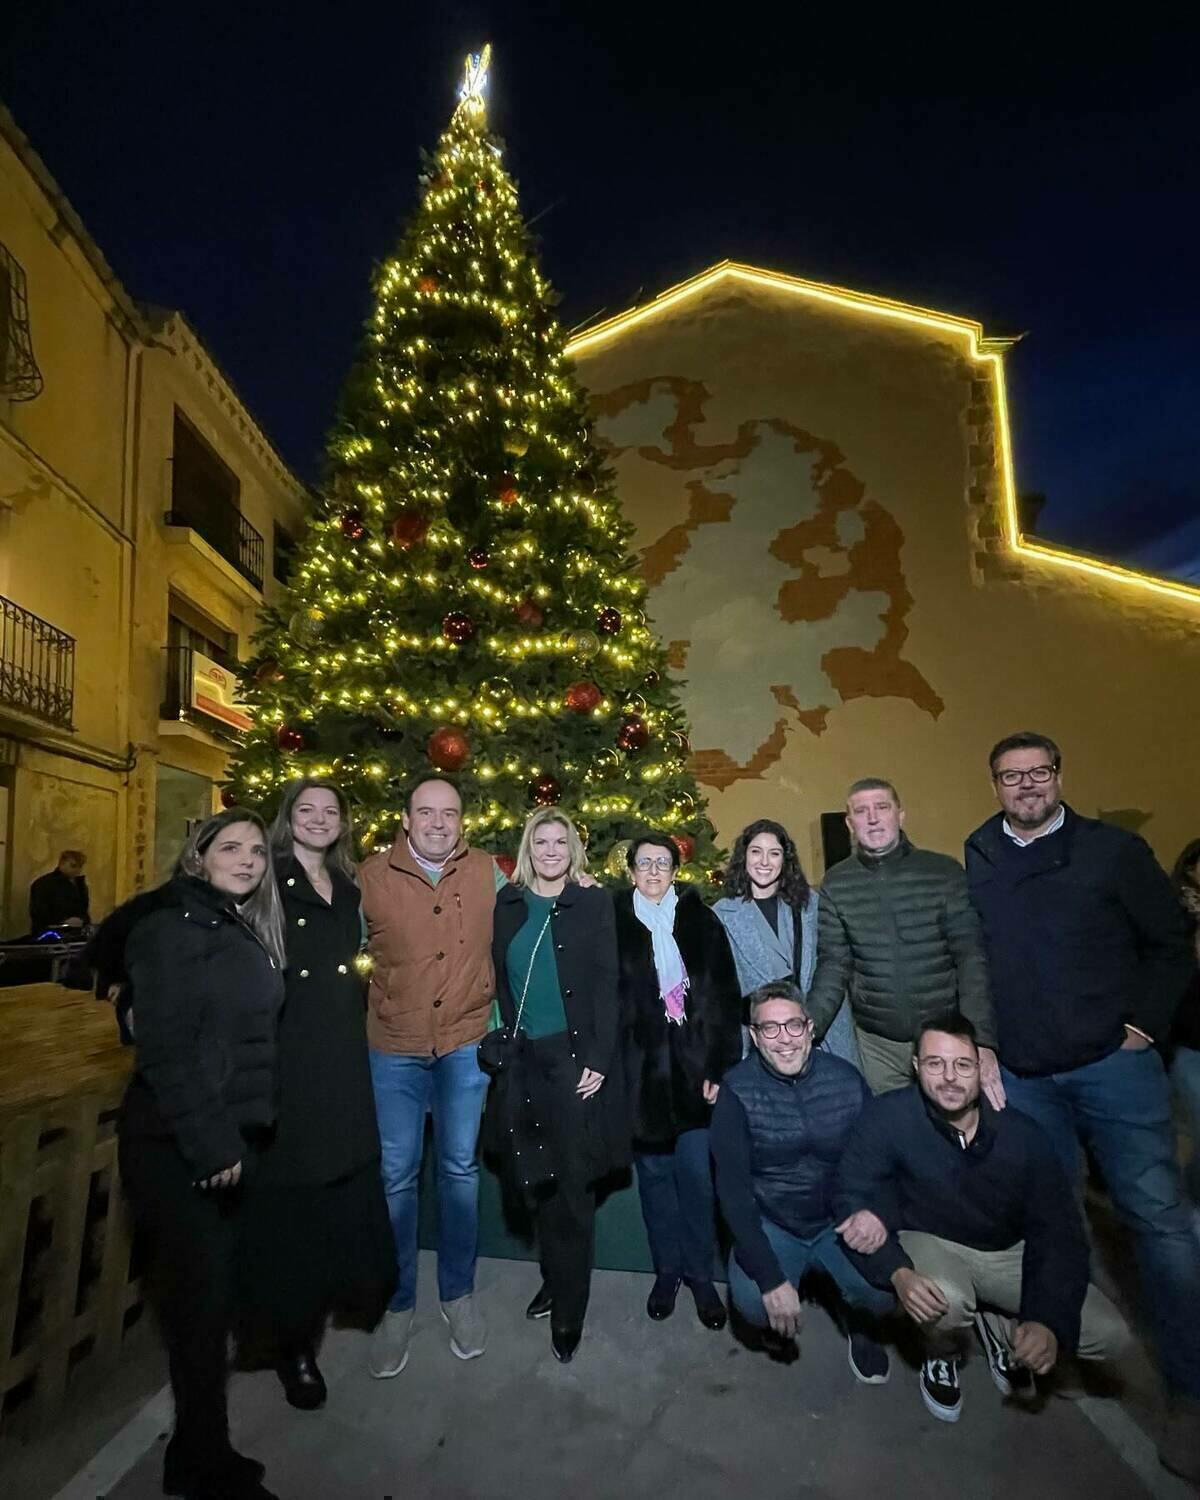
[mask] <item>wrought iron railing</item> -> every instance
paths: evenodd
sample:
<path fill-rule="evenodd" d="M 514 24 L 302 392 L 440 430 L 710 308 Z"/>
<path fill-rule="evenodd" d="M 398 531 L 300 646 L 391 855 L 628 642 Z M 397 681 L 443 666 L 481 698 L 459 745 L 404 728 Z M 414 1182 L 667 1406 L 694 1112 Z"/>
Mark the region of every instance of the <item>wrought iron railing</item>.
<path fill-rule="evenodd" d="M 76 642 L 74 638 L 5 597 L 0 596 L 0 705 L 23 711 L 61 728 L 72 729 Z"/>
<path fill-rule="evenodd" d="M 187 527 L 194 530 L 258 589 L 262 589 L 265 567 L 265 544 L 263 536 L 246 519 L 236 505 L 218 496 L 206 496 L 202 502 L 184 499 L 176 495 L 165 517 L 166 524 Z"/>

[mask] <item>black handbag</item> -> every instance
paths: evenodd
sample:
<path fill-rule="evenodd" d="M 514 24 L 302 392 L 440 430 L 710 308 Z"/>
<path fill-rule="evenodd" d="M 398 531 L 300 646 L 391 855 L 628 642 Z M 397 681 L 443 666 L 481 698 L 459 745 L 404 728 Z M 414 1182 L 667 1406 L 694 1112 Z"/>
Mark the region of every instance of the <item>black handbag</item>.
<path fill-rule="evenodd" d="M 527 1035 L 520 1025 L 537 954 L 550 923 L 551 913 L 548 913 L 533 948 L 514 1023 L 511 1027 L 505 1025 L 488 1031 L 480 1042 L 477 1055 L 479 1068 L 493 1079 L 510 1069 L 524 1054 Z"/>

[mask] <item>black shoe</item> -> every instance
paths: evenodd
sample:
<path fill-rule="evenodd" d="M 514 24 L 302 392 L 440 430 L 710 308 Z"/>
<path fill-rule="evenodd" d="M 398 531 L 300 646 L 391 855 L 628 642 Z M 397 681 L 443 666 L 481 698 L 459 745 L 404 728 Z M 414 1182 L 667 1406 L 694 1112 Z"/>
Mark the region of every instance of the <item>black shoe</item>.
<path fill-rule="evenodd" d="M 552 1307 L 552 1299 L 550 1291 L 544 1280 L 541 1287 L 526 1308 L 526 1318 L 533 1320 L 542 1319 L 550 1315 Z"/>
<path fill-rule="evenodd" d="M 982 1316 L 976 1313 L 975 1326 L 987 1358 L 992 1380 L 1001 1395 L 1006 1398 L 1016 1395 L 1026 1397 L 1035 1394 L 1036 1389 L 1033 1374 L 1028 1368 L 1017 1364 L 1013 1361 L 1011 1351 L 995 1334 Z"/>
<path fill-rule="evenodd" d="M 202 1471 L 189 1465 L 172 1439 L 167 1445 L 164 1455 L 162 1488 L 165 1495 L 195 1497 L 226 1494 L 240 1496 L 268 1495 L 260 1486 L 266 1467 L 260 1462 L 238 1453 L 229 1446 L 221 1457 L 205 1461 Z"/>
<path fill-rule="evenodd" d="M 660 1274 L 656 1276 L 654 1285 L 647 1300 L 646 1308 L 648 1316 L 655 1321 L 665 1320 L 673 1313 L 679 1288 L 681 1283 L 678 1277 Z"/>
<path fill-rule="evenodd" d="M 327 1398 L 327 1387 L 312 1353 L 304 1353 L 279 1362 L 276 1367 L 288 1403 L 299 1410 L 314 1410 L 323 1406 Z"/>
<path fill-rule="evenodd" d="M 954 1359 L 929 1358 L 924 1361 L 920 1374 L 921 1396 L 926 1407 L 936 1419 L 947 1422 L 956 1422 L 961 1414 L 961 1394 L 958 1381 L 958 1361 Z"/>
<path fill-rule="evenodd" d="M 848 1361 L 855 1378 L 862 1383 L 878 1385 L 888 1382 L 890 1376 L 890 1361 L 886 1350 L 873 1338 L 863 1332 L 856 1331 L 848 1334 Z"/>
<path fill-rule="evenodd" d="M 718 1331 L 726 1327 L 727 1317 L 726 1309 L 712 1282 L 696 1282 L 689 1284 L 694 1300 L 698 1319 L 705 1328 L 714 1331 Z"/>
<path fill-rule="evenodd" d="M 569 1329 L 561 1329 L 551 1328 L 551 1337 L 552 1351 L 556 1360 L 561 1363 L 565 1364 L 571 1361 L 580 1343 L 582 1334 L 582 1328 L 577 1326 Z"/>

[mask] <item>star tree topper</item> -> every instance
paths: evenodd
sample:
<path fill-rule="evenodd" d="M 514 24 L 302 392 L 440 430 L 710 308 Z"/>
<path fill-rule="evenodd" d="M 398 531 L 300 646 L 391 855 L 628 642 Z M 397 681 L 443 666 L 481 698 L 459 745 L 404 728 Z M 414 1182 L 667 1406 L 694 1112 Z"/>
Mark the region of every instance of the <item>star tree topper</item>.
<path fill-rule="evenodd" d="M 478 116 L 483 114 L 486 106 L 484 96 L 487 85 L 491 59 L 491 43 L 485 45 L 480 54 L 468 54 L 465 61 L 464 81 L 459 91 L 460 108 L 472 115 Z"/>

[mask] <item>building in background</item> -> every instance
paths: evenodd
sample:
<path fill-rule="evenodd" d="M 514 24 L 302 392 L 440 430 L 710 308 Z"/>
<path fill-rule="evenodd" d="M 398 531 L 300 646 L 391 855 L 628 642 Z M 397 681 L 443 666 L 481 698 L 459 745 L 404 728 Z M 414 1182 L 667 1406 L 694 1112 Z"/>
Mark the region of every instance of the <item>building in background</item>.
<path fill-rule="evenodd" d="M 959 854 L 964 835 L 994 809 L 985 755 L 993 742 L 1012 730 L 1038 728 L 1064 747 L 1066 794 L 1081 813 L 1105 816 L 1143 832 L 1165 862 L 1200 831 L 1200 794 L 1189 756 L 1200 665 L 1200 589 L 1050 547 L 1025 534 L 1032 508 L 1018 513 L 1002 362 L 1011 340 L 987 338 L 974 321 L 727 262 L 575 338 L 569 348 L 614 465 L 651 587 L 647 609 L 685 680 L 695 770 L 710 791 L 710 811 L 726 844 L 749 819 L 767 814 L 788 823 L 814 873 L 840 851 L 832 840 L 848 782 L 872 774 L 894 779 L 909 807 L 909 829 L 918 843 Z"/>
<path fill-rule="evenodd" d="M 142 307 L 129 297 L 10 115 L 0 109 L 0 840 L 0 936 L 16 936 L 27 928 L 26 895 L 31 878 L 53 867 L 63 846 L 86 850 L 94 916 L 165 875 L 191 820 L 209 814 L 241 721 L 233 666 L 247 653 L 259 610 L 277 588 L 306 505 L 304 493 L 181 314 Z"/>

